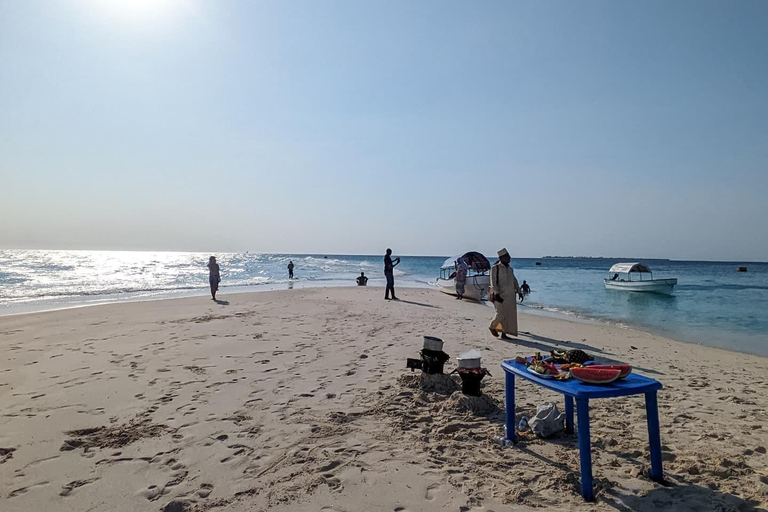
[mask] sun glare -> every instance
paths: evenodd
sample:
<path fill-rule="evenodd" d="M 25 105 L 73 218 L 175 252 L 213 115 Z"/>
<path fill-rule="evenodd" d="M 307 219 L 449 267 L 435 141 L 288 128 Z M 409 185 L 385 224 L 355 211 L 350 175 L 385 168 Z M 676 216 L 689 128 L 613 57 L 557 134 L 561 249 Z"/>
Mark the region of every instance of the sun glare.
<path fill-rule="evenodd" d="M 165 22 L 178 15 L 188 1 L 182 0 L 86 0 L 90 6 L 101 11 L 105 16 L 116 22 L 127 24 L 152 24 Z"/>

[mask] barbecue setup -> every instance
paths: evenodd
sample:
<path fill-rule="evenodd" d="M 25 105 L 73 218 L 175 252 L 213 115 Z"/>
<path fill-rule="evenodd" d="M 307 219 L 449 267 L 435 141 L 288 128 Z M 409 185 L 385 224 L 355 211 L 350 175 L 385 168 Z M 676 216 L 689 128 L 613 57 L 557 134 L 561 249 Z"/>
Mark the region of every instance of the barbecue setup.
<path fill-rule="evenodd" d="M 444 365 L 451 357 L 443 351 L 443 341 L 439 338 L 428 336 L 423 336 L 423 347 L 420 353 L 420 359 L 407 358 L 407 367 L 412 370 L 421 369 L 424 374 L 443 374 Z"/>
<path fill-rule="evenodd" d="M 578 420 L 578 440 L 581 475 L 581 494 L 586 501 L 594 500 L 590 430 L 590 400 L 639 395 L 644 395 L 650 455 L 650 479 L 663 483 L 662 456 L 657 399 L 657 392 L 663 385 L 656 380 L 633 373 L 631 365 L 612 362 L 608 364 L 596 364 L 593 357 L 580 349 L 562 350 L 551 350 L 549 358 L 537 352 L 531 357 L 521 356 L 502 362 L 501 366 L 505 374 L 505 435 L 501 439 L 505 447 L 514 445 L 517 435 L 516 426 L 524 423 L 516 423 L 515 390 L 515 379 L 523 379 L 564 396 L 564 414 L 560 416 L 561 430 L 573 435 Z M 457 356 L 457 367 L 448 374 L 444 374 L 445 363 L 452 358 L 444 350 L 443 339 L 424 335 L 420 358 L 407 358 L 407 365 L 412 371 L 419 369 L 423 372 L 419 380 L 423 390 L 428 388 L 425 384 L 439 382 L 450 384 L 448 394 L 453 399 L 476 404 L 493 400 L 481 392 L 481 382 L 490 372 L 482 366 L 481 353 L 475 349 Z M 455 372 L 460 378 L 463 397 L 456 394 L 458 383 L 451 377 Z M 527 427 L 520 427 L 521 433 L 525 431 Z M 498 410 L 494 403 L 491 410 Z"/>
<path fill-rule="evenodd" d="M 420 359 L 408 358 L 406 366 L 412 370 L 420 369 L 423 373 L 431 375 L 438 374 L 444 374 L 444 365 L 451 357 L 443 351 L 444 343 L 442 339 L 430 336 L 424 336 L 422 349 L 420 353 Z M 469 396 L 481 396 L 480 388 L 482 379 L 491 372 L 481 366 L 481 354 L 474 350 L 460 355 L 457 359 L 458 367 L 448 374 L 457 373 L 462 381 L 462 393 Z"/>

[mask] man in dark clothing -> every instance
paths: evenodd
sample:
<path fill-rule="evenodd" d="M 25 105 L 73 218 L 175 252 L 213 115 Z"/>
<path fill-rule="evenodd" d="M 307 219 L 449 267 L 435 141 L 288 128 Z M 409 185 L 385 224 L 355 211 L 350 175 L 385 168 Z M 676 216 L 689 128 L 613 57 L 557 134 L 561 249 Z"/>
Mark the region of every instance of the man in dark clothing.
<path fill-rule="evenodd" d="M 358 286 L 366 286 L 367 284 L 368 279 L 364 274 L 364 272 L 361 272 L 361 274 L 356 280 Z"/>
<path fill-rule="evenodd" d="M 394 267 L 398 265 L 401 259 L 397 258 L 393 261 L 391 257 L 392 250 L 388 248 L 384 259 L 384 272 L 386 280 L 385 300 L 390 300 L 389 293 L 391 289 L 392 300 L 398 300 L 395 295 L 394 284 L 394 277 L 393 273 Z"/>
<path fill-rule="evenodd" d="M 294 272 L 293 274 L 294 266 L 294 265 L 292 261 L 289 261 L 289 263 L 287 267 L 289 275 L 289 279 L 293 279 L 294 277 Z"/>

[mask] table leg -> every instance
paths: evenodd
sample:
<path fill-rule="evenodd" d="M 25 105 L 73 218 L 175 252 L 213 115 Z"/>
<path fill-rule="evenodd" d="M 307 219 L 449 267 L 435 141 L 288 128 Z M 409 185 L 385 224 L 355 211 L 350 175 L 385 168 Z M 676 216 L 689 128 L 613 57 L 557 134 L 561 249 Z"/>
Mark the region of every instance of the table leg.
<path fill-rule="evenodd" d="M 577 398 L 576 402 L 578 418 L 578 440 L 580 455 L 581 476 L 582 484 L 582 496 L 587 501 L 594 501 L 592 472 L 591 449 L 589 419 L 589 404 L 588 399 Z"/>
<path fill-rule="evenodd" d="M 646 401 L 646 409 L 649 438 L 651 465 L 651 479 L 658 482 L 663 482 L 662 457 L 657 400 L 657 395 L 656 391 L 645 393 Z"/>
<path fill-rule="evenodd" d="M 573 434 L 574 430 L 574 414 L 573 397 L 565 395 L 565 432 L 569 434 Z"/>
<path fill-rule="evenodd" d="M 506 438 L 514 443 L 515 441 L 515 376 L 510 372 L 505 372 L 506 376 L 505 385 L 506 390 L 505 395 L 506 421 Z"/>

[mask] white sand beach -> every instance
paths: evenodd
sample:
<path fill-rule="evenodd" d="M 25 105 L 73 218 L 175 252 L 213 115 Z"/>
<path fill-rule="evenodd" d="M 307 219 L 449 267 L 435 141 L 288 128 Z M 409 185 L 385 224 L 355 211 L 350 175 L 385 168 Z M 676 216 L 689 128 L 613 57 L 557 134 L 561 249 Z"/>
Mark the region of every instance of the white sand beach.
<path fill-rule="evenodd" d="M 385 302 L 380 288 L 307 289 L 220 296 L 229 304 L 218 304 L 201 297 L 97 306 L 0 318 L 0 510 L 5 512 L 43 510 L 68 511 L 372 511 L 519 511 L 539 509 L 579 511 L 759 511 L 768 507 L 768 359 L 672 341 L 633 330 L 520 314 L 521 337 L 512 343 L 491 338 L 486 327 L 493 310 L 423 289 L 399 289 L 400 302 Z M 642 397 L 592 401 L 593 470 L 598 501 L 585 504 L 579 493 L 580 477 L 576 436 L 562 434 L 545 440 L 526 434 L 515 447 L 502 447 L 496 439 L 504 433 L 504 377 L 500 361 L 557 347 L 582 349 L 601 360 L 622 361 L 665 385 L 659 396 L 666 487 L 648 480 L 648 441 Z M 443 338 L 449 355 L 479 348 L 492 375 L 483 382 L 488 408 L 482 416 L 468 411 L 460 391 L 447 396 L 421 390 L 418 374 L 405 369 L 406 357 L 418 357 L 422 334 Z M 531 416 L 542 401 L 560 401 L 560 396 L 518 380 L 516 414 Z"/>

